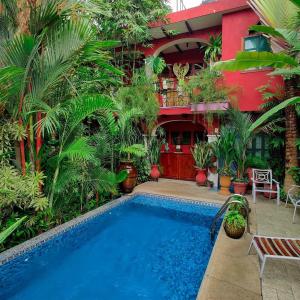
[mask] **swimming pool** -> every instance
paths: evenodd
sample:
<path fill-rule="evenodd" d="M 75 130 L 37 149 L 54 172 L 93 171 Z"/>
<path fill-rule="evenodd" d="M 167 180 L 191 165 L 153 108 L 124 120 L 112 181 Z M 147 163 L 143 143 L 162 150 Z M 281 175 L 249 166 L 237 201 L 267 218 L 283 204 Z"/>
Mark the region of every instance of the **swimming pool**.
<path fill-rule="evenodd" d="M 48 240 L 4 263 L 0 268 L 0 299 L 16 299 L 29 300 L 42 299 L 47 300 L 58 299 L 62 300 L 77 299 L 112 299 L 124 300 L 145 299 L 195 299 L 210 257 L 213 245 L 210 240 L 209 229 L 211 222 L 219 207 L 215 205 L 205 203 L 200 204 L 178 199 L 143 194 L 135 196 L 83 221 L 79 224 L 56 234 Z"/>

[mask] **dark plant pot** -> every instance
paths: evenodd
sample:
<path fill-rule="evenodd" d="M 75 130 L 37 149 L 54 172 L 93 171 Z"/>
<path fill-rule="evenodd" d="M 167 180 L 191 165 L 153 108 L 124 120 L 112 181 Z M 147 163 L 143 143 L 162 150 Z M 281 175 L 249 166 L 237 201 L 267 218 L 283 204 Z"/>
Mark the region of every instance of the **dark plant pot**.
<path fill-rule="evenodd" d="M 210 163 L 215 163 L 217 161 L 217 157 L 214 155 L 213 155 L 210 160 L 212 162 Z"/>
<path fill-rule="evenodd" d="M 158 181 L 158 179 L 160 176 L 159 166 L 157 165 L 152 165 L 150 175 L 150 177 L 154 180 Z"/>
<path fill-rule="evenodd" d="M 225 220 L 224 225 L 224 229 L 228 237 L 235 239 L 240 239 L 243 235 L 245 231 L 245 227 L 239 228 L 236 227 L 232 225 L 229 225 Z"/>
<path fill-rule="evenodd" d="M 263 194 L 265 198 L 269 198 L 274 199 L 277 197 L 277 194 L 275 193 L 264 192 Z M 264 184 L 264 189 L 271 189 L 270 186 L 270 184 Z M 272 190 L 275 191 L 276 191 L 276 184 L 272 184 Z"/>
<path fill-rule="evenodd" d="M 220 192 L 218 192 L 222 195 L 229 195 L 231 194 L 229 190 L 229 188 L 231 184 L 231 176 L 226 176 L 222 175 L 221 177 L 220 175 L 220 187 L 221 185 Z"/>
<path fill-rule="evenodd" d="M 234 188 L 234 193 L 236 194 L 245 195 L 247 191 L 247 186 L 248 184 L 244 182 L 233 182 Z"/>
<path fill-rule="evenodd" d="M 249 168 L 251 167 L 247 168 L 246 173 L 247 173 L 248 181 L 248 185 L 251 186 L 252 189 L 252 172 L 253 168 Z"/>
<path fill-rule="evenodd" d="M 207 178 L 206 174 L 207 170 L 205 169 L 196 168 L 197 173 L 196 180 L 197 184 L 201 186 L 205 186 L 206 184 Z"/>
<path fill-rule="evenodd" d="M 212 174 L 216 174 L 217 172 L 217 167 L 215 166 L 211 166 L 210 168 L 209 166 L 209 170 Z"/>
<path fill-rule="evenodd" d="M 137 181 L 137 170 L 134 166 L 132 162 L 128 161 L 122 161 L 119 166 L 118 171 L 125 170 L 127 171 L 128 176 L 126 180 L 122 182 L 121 187 L 123 192 L 127 193 L 131 193 L 136 185 Z"/>

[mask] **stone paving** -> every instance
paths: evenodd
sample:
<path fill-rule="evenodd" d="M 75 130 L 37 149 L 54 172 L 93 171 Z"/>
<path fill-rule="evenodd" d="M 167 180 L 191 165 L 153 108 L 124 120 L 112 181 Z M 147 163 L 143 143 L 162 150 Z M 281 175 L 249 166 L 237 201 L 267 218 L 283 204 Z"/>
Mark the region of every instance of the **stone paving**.
<path fill-rule="evenodd" d="M 251 238 L 251 234 L 246 234 L 239 240 L 233 240 L 228 238 L 221 228 L 205 275 L 203 279 L 197 300 L 242 300 L 246 299 L 283 300 L 296 300 L 300 299 L 300 263 L 291 261 L 287 262 L 277 260 L 267 261 L 264 274 L 263 280 L 259 280 L 259 264 L 257 255 L 247 255 L 247 251 L 250 244 Z M 286 207 L 283 203 L 278 207 L 273 201 L 260 196 L 257 197 L 257 203 L 253 205 L 251 196 L 247 196 L 252 210 L 250 217 L 251 233 L 257 233 L 263 235 L 290 237 L 300 237 L 300 208 L 295 220 L 295 224 L 292 224 L 292 218 L 293 208 L 290 206 Z M 226 197 L 220 196 L 216 191 L 210 191 L 205 187 L 199 187 L 193 182 L 180 181 L 161 179 L 157 182 L 147 182 L 137 187 L 134 192 L 141 192 L 159 194 L 172 196 L 201 201 L 224 203 Z"/>

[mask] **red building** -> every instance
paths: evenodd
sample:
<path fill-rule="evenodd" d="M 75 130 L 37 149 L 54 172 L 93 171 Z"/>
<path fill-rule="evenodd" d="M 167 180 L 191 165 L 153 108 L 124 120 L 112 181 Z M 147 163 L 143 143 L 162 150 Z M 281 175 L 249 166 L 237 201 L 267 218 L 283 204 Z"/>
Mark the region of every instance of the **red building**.
<path fill-rule="evenodd" d="M 152 24 L 152 47 L 143 49 L 145 56 L 160 56 L 164 58 L 168 66 L 168 70 L 162 74 L 159 80 L 159 91 L 158 98 L 161 106 L 158 121 L 158 125 L 163 127 L 166 131 L 169 150 L 161 153 L 161 164 L 163 168 L 163 177 L 187 180 L 194 180 L 195 176 L 193 167 L 194 162 L 190 152 L 190 148 L 198 138 L 203 139 L 214 140 L 221 124 L 217 114 L 213 117 L 213 121 L 209 124 L 205 115 L 208 111 L 213 115 L 213 111 L 226 109 L 232 104 L 229 100 L 221 103 L 192 105 L 190 99 L 183 97 L 178 89 L 178 80 L 173 71 L 173 64 L 188 64 L 188 72 L 187 77 L 196 73 L 200 66 L 205 66 L 203 46 L 208 44 L 210 36 L 222 35 L 222 60 L 233 59 L 238 51 L 262 51 L 262 45 L 268 45 L 267 38 L 250 32 L 249 27 L 258 23 L 259 19 L 252 9 L 248 5 L 246 0 L 218 0 L 192 8 L 168 14 L 168 24 Z M 224 72 L 225 85 L 237 87 L 236 96 L 236 103 L 241 111 L 250 112 L 256 112 L 260 110 L 260 106 L 263 102 L 261 93 L 256 89 L 272 80 L 280 82 L 280 78 L 269 78 L 270 68 L 264 68 L 232 73 Z M 176 145 L 180 139 L 180 150 Z M 173 36 L 169 32 L 177 32 Z M 257 151 L 263 151 L 262 146 Z M 213 175 L 211 179 L 216 180 Z"/>

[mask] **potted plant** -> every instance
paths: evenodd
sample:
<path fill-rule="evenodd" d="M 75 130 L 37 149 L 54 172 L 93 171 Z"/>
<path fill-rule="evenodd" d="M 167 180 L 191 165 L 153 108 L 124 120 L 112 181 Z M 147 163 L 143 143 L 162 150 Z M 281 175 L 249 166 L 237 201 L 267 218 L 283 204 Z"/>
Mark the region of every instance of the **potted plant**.
<path fill-rule="evenodd" d="M 235 201 L 235 203 L 231 203 L 229 207 L 229 210 L 233 210 L 237 211 L 245 218 L 247 218 L 247 209 L 249 214 L 251 210 L 250 210 L 248 201 L 244 196 L 238 195 L 234 195 L 231 199 Z"/>
<path fill-rule="evenodd" d="M 228 237 L 235 239 L 238 239 L 242 237 L 245 231 L 246 225 L 246 221 L 244 217 L 238 212 L 240 211 L 233 210 L 229 210 L 225 216 L 224 221 L 224 229 Z"/>
<path fill-rule="evenodd" d="M 249 114 L 243 113 L 239 111 L 234 110 L 230 110 L 229 114 L 232 127 L 235 134 L 234 147 L 234 160 L 237 166 L 237 170 L 235 179 L 233 183 L 234 187 L 234 192 L 237 194 L 242 194 L 242 195 L 246 194 L 247 189 L 248 181 L 246 174 L 246 168 L 247 150 L 248 146 L 252 139 L 253 135 L 253 131 L 249 130 L 252 124 L 251 116 Z"/>
<path fill-rule="evenodd" d="M 231 127 L 227 126 L 223 126 L 220 131 L 220 135 L 218 137 L 215 147 L 215 152 L 218 159 L 223 162 L 223 167 L 218 170 L 220 177 L 220 187 L 221 185 L 220 194 L 223 195 L 229 195 L 230 193 L 229 189 L 231 182 L 232 172 L 231 168 L 231 164 L 234 158 L 234 149 L 235 135 Z"/>
<path fill-rule="evenodd" d="M 145 152 L 146 152 L 144 145 L 140 144 L 134 144 L 128 146 L 124 145 L 120 147 L 120 153 L 121 157 L 118 169 L 119 172 L 124 170 L 126 171 L 128 175 L 126 179 L 121 183 L 121 185 L 123 192 L 127 193 L 131 193 L 137 183 L 137 179 L 138 175 L 136 167 L 134 165 L 133 161 L 131 157 L 133 155 L 137 157 L 141 157 L 145 156 Z"/>
<path fill-rule="evenodd" d="M 152 136 L 149 142 L 148 149 L 148 155 L 151 166 L 151 168 L 150 177 L 154 180 L 158 181 L 158 179 L 160 176 L 159 165 L 161 148 L 164 142 L 156 136 Z"/>
<path fill-rule="evenodd" d="M 208 142 L 200 142 L 198 143 L 197 143 L 191 148 L 191 152 L 195 161 L 195 167 L 197 171 L 196 181 L 198 185 L 204 186 L 206 184 L 207 178 L 207 169 L 211 162 L 211 148 Z"/>

